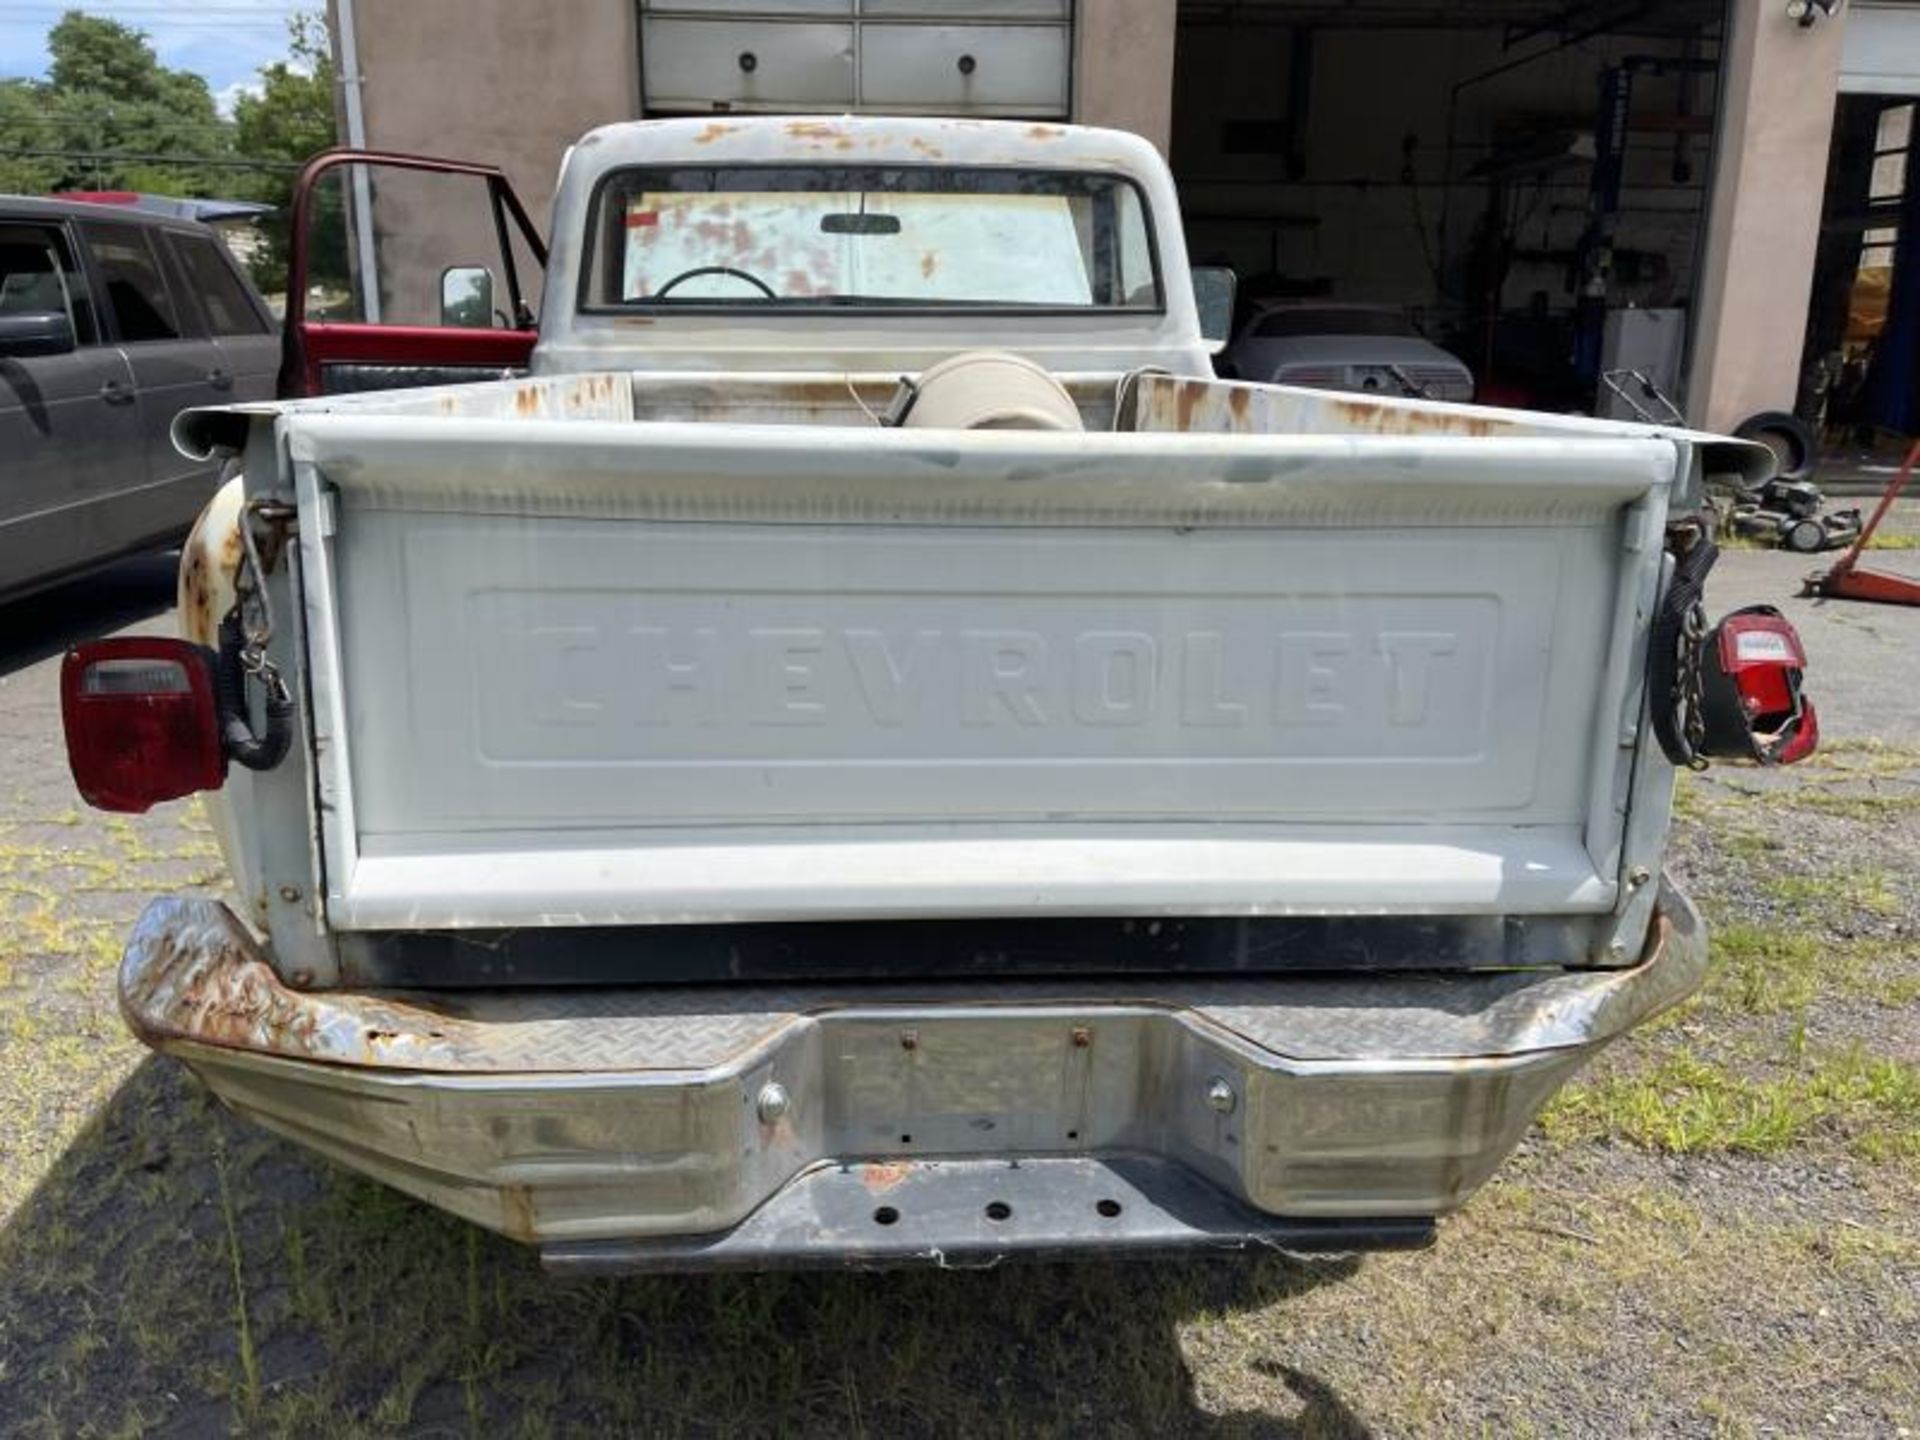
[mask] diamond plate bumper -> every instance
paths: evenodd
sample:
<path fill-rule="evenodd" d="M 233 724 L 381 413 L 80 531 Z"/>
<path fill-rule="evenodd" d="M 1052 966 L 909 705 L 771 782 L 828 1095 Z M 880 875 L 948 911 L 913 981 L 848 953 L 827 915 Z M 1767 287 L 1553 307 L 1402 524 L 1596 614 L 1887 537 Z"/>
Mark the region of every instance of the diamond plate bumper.
<path fill-rule="evenodd" d="M 183 1059 L 236 1111 L 337 1160 L 468 1219 L 543 1247 L 554 1264 L 593 1269 L 870 1261 L 1219 1243 L 1303 1247 L 1324 1221 L 1338 1248 L 1408 1243 L 1405 1221 L 1454 1211 L 1510 1151 L 1542 1103 L 1603 1044 L 1693 990 L 1704 969 L 1705 941 L 1691 905 L 1667 887 L 1646 952 L 1634 968 L 1603 971 L 1197 979 L 383 994 L 305 993 L 284 987 L 246 928 L 212 901 L 158 900 L 140 920 L 121 970 L 122 1011 L 144 1042 Z M 1026 1201 L 984 1226 L 972 1202 L 987 1176 L 1016 1168 Z M 1126 1223 L 1095 1208 L 1123 1161 L 1151 1180 L 1122 1202 Z M 884 1196 L 909 1181 L 913 1214 Z M 1211 1210 L 1181 1190 L 1198 1183 L 1219 1201 Z"/>

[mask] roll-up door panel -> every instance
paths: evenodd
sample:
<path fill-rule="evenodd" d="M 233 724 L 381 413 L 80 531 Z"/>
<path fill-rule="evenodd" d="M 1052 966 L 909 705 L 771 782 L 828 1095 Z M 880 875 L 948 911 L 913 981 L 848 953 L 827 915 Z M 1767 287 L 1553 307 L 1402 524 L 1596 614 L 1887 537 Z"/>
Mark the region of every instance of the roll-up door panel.
<path fill-rule="evenodd" d="M 866 106 L 957 113 L 1016 113 L 1026 115 L 1064 115 L 1067 108 L 1067 28 L 1046 26 L 962 26 L 870 24 L 863 29 L 861 60 L 861 99 Z"/>
<path fill-rule="evenodd" d="M 898 18 L 943 20 L 1052 19 L 1065 21 L 1070 18 L 1071 0 L 863 0 L 860 13 L 871 18 Z"/>
<path fill-rule="evenodd" d="M 652 108 L 711 108 L 720 103 L 754 108 L 852 106 L 855 96 L 853 28 L 847 24 L 734 22 L 693 19 L 649 19 L 643 38 L 643 72 L 647 104 Z"/>
<path fill-rule="evenodd" d="M 827 17 L 850 18 L 854 12 L 856 0 L 754 0 L 748 5 L 739 0 L 642 0 L 641 8 L 651 14 L 668 15 L 679 13 L 725 16 L 737 15 L 743 10 L 750 10 L 757 15 L 788 17 Z"/>

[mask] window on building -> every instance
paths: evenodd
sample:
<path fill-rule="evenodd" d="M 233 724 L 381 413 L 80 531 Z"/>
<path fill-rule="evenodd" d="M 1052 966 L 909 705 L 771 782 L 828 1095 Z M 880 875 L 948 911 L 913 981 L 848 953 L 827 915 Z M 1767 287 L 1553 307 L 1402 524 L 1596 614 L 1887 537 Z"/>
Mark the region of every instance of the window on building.
<path fill-rule="evenodd" d="M 1881 114 L 1876 135 L 1875 155 L 1869 187 L 1869 202 L 1898 200 L 1904 196 L 1907 165 L 1907 152 L 1910 148 L 1915 105 L 1910 102 L 1888 106 Z"/>

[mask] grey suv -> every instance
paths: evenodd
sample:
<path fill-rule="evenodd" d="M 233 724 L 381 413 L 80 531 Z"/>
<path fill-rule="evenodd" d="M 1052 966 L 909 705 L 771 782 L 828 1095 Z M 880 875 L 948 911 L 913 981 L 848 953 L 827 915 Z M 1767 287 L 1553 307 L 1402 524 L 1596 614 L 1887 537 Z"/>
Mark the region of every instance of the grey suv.
<path fill-rule="evenodd" d="M 272 316 L 214 231 L 202 224 L 122 206 L 0 196 L 0 600 L 12 598 L 129 553 L 172 543 L 184 534 L 217 486 L 216 468 L 181 457 L 169 440 L 172 417 L 189 406 L 272 398 L 280 348 Z"/>

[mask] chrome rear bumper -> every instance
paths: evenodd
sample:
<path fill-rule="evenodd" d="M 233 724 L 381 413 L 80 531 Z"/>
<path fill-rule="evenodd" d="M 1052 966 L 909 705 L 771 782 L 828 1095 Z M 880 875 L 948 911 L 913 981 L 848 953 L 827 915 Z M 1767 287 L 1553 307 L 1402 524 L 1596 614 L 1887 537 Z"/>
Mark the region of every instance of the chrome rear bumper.
<path fill-rule="evenodd" d="M 1260 1245 L 1320 1251 L 1421 1243 L 1430 1218 L 1458 1208 L 1511 1150 L 1542 1103 L 1600 1046 L 1691 991 L 1704 971 L 1705 941 L 1692 906 L 1669 887 L 1645 955 L 1635 967 L 1608 971 L 1142 980 L 390 994 L 302 993 L 281 984 L 251 935 L 221 905 L 199 900 L 155 901 L 137 926 L 120 973 L 123 1012 L 144 1042 L 186 1060 L 234 1110 L 343 1163 L 466 1218 L 542 1247 L 550 1265 L 585 1270 L 990 1260 L 1006 1253 Z"/>

